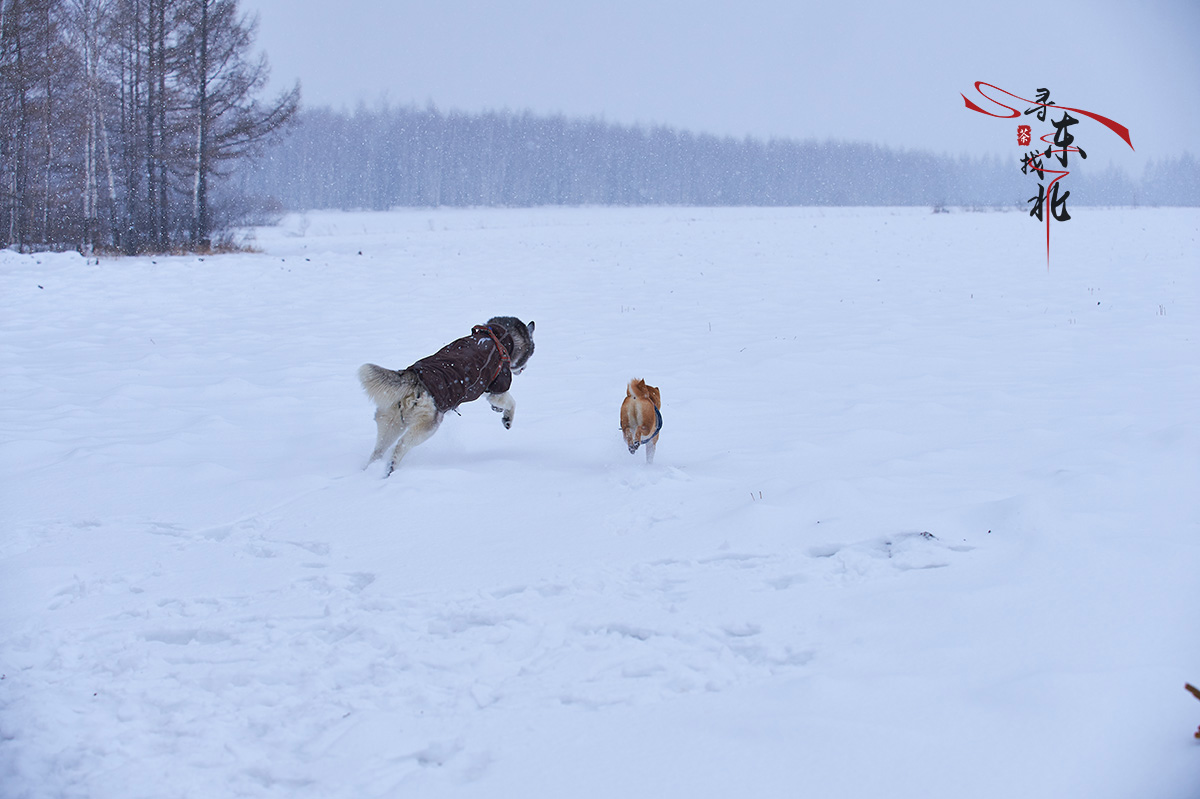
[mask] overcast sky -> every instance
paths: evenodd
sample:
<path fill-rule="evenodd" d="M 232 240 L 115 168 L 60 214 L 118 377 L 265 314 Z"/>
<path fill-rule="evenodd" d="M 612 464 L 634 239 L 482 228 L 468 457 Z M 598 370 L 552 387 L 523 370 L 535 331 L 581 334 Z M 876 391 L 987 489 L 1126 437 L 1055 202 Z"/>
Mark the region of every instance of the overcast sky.
<path fill-rule="evenodd" d="M 950 154 L 991 153 L 1020 155 L 1015 120 L 996 120 L 965 109 L 960 92 L 978 100 L 972 85 L 982 79 L 1027 98 L 1047 86 L 1054 101 L 1109 117 L 1129 127 L 1136 153 L 1101 125 L 1085 120 L 1072 130 L 1093 164 L 1116 163 L 1138 173 L 1147 159 L 1189 152 L 1200 157 L 1200 0 L 1149 0 L 1135 4 L 1112 2 L 840 2 L 806 3 L 799 0 L 506 0 L 502 2 L 471 0 L 242 0 L 241 9 L 259 15 L 258 47 L 271 59 L 273 90 L 300 80 L 305 104 L 344 108 L 386 100 L 394 105 L 435 103 L 441 110 L 528 110 L 626 123 L 657 124 L 722 135 L 856 140 Z"/>

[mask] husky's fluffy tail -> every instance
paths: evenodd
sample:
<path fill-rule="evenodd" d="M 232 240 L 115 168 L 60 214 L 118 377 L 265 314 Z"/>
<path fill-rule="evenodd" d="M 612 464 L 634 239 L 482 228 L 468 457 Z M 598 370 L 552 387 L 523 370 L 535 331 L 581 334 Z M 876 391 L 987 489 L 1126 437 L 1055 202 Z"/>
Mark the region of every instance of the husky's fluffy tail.
<path fill-rule="evenodd" d="M 358 371 L 358 376 L 370 399 L 380 408 L 402 408 L 415 402 L 417 390 L 420 385 L 416 375 L 408 371 L 397 371 L 384 368 L 370 363 L 361 365 Z"/>

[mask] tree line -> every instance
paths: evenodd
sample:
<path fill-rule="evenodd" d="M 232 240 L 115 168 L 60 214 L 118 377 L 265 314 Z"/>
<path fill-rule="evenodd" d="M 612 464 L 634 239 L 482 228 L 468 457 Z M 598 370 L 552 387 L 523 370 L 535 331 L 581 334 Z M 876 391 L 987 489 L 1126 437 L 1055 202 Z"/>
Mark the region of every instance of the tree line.
<path fill-rule="evenodd" d="M 87 253 L 99 249 L 136 253 L 186 247 L 200 251 L 211 247 L 213 234 L 224 227 L 237 199 L 224 188 L 231 166 L 260 147 L 292 118 L 299 104 L 299 85 L 265 105 L 257 98 L 269 77 L 266 56 L 251 57 L 256 21 L 239 12 L 237 0 L 0 0 L 0 246 L 25 250 L 72 247 Z"/>
<path fill-rule="evenodd" d="M 673 205 L 900 205 L 1026 207 L 1037 184 L 1012 159 L 951 157 L 862 143 L 720 137 L 659 126 L 626 125 L 521 112 L 447 113 L 432 107 L 361 106 L 353 111 L 299 108 L 299 85 L 268 101 L 259 100 L 269 75 L 266 57 L 252 55 L 256 22 L 239 11 L 237 0 L 0 0 L 0 247 L 159 252 L 180 248 L 205 250 L 240 224 L 268 221 L 272 212 L 323 208 L 382 209 L 400 206 Z M 1200 168 L 1190 155 L 1153 163 L 1140 178 L 1089 164 L 1068 179 L 1072 204 L 1200 205 Z"/>
<path fill-rule="evenodd" d="M 528 112 L 446 113 L 434 108 L 380 106 L 346 111 L 318 108 L 301 110 L 289 136 L 272 144 L 262 157 L 238 172 L 241 189 L 282 210 L 337 209 L 383 209 L 400 206 L 486 206 L 675 204 L 680 205 L 899 205 L 1027 207 L 1038 181 L 1022 173 L 1017 159 L 950 157 L 859 143 L 718 137 L 663 127 L 610 124 L 601 120 L 540 116 Z M 1154 165 L 1137 181 L 1118 169 L 1085 166 L 1069 177 L 1073 203 L 1093 205 L 1200 204 L 1200 170 L 1190 155 Z"/>

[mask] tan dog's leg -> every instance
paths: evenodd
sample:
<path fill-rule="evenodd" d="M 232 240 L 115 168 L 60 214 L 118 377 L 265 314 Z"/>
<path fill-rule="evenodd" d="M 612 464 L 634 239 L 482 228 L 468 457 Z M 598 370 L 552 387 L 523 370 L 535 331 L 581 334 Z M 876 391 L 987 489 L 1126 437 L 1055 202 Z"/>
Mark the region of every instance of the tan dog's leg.
<path fill-rule="evenodd" d="M 639 446 L 637 435 L 638 421 L 636 417 L 636 402 L 628 395 L 622 404 L 620 416 L 622 435 L 630 454 L 634 454 Z"/>
<path fill-rule="evenodd" d="M 649 413 L 647 420 L 651 433 L 655 436 L 646 445 L 647 464 L 653 464 L 658 438 L 658 434 L 654 432 L 658 426 L 658 416 L 661 405 L 661 396 L 660 391 L 657 387 L 646 385 L 646 390 L 649 401 L 647 404 Z"/>

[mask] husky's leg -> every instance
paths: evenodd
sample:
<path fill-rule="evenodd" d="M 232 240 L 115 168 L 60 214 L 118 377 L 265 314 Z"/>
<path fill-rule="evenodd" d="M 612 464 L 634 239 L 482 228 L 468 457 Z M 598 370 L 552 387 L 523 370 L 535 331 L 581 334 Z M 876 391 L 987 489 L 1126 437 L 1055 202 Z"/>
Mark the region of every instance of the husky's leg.
<path fill-rule="evenodd" d="M 412 409 L 406 412 L 407 426 L 396 445 L 388 464 L 385 477 L 392 473 L 409 450 L 425 441 L 435 433 L 443 418 L 443 414 L 438 412 L 431 397 L 427 394 L 417 401 Z"/>
<path fill-rule="evenodd" d="M 392 473 L 409 450 L 425 441 L 433 435 L 440 425 L 443 415 L 439 414 L 429 421 L 424 420 L 411 424 L 397 443 L 387 467 L 385 477 Z"/>
<path fill-rule="evenodd" d="M 382 457 L 384 451 L 400 438 L 404 434 L 406 426 L 401 410 L 397 407 L 377 408 L 375 415 L 377 426 L 377 441 L 374 449 L 368 461 L 363 468 L 367 468 L 375 461 Z"/>
<path fill-rule="evenodd" d="M 502 420 L 505 428 L 509 429 L 512 423 L 515 411 L 515 401 L 508 391 L 498 394 L 489 394 L 488 399 L 492 410 L 503 413 Z"/>
<path fill-rule="evenodd" d="M 657 442 L 657 436 L 644 445 L 646 453 L 646 463 L 651 464 L 653 463 Z"/>

